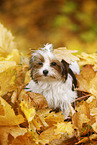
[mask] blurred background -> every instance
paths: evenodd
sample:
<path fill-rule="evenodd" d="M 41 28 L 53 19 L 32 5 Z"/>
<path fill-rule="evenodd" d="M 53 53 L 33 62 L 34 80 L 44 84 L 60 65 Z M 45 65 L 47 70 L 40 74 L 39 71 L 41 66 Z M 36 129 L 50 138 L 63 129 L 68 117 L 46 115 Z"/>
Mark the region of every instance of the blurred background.
<path fill-rule="evenodd" d="M 11 30 L 12 33 L 15 37 L 16 42 L 17 41 L 18 45 L 18 49 L 19 49 L 25 53 L 29 52 L 29 48 L 36 48 L 41 47 L 45 44 L 48 43 L 52 43 L 54 47 L 55 48 L 63 46 L 67 47 L 69 49 L 79 50 L 79 53 L 83 51 L 87 52 L 88 53 L 92 53 L 97 51 L 97 0 L 0 0 L 0 22 L 6 27 Z"/>

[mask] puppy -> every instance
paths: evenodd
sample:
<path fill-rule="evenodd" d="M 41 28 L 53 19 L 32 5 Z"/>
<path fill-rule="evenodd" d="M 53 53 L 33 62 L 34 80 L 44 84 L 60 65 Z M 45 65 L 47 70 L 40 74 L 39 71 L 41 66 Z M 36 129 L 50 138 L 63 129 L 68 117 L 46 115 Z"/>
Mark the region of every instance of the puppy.
<path fill-rule="evenodd" d="M 73 101 L 74 103 L 75 98 L 77 98 L 77 92 L 73 89 L 76 87 L 77 81 L 73 72 L 70 68 L 70 67 L 73 68 L 73 65 L 76 66 L 77 70 L 79 70 L 77 63 L 75 62 L 76 65 L 74 65 L 74 63 L 72 63 L 69 68 L 69 64 L 63 60 L 61 62 L 55 58 L 54 54 L 53 53 L 53 49 L 52 44 L 46 44 L 45 47 L 35 51 L 32 55 L 30 60 L 30 64 L 31 74 L 32 79 L 26 87 L 25 90 L 34 92 L 42 94 L 46 99 L 48 103 L 49 108 L 55 109 L 58 108 L 62 110 L 65 120 L 68 116 L 70 111 L 69 106 Z"/>

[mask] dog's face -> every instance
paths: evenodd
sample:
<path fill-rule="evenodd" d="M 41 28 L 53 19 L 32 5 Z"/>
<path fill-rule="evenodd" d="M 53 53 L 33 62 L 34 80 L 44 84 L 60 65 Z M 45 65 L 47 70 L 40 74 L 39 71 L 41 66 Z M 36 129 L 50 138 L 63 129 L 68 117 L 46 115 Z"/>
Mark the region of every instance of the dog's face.
<path fill-rule="evenodd" d="M 36 52 L 32 54 L 32 56 L 30 60 L 30 63 L 31 75 L 34 81 L 48 81 L 61 80 L 65 80 L 65 79 L 67 75 L 67 69 L 68 68 L 64 67 L 63 63 L 62 63 L 56 59 L 52 52 L 46 52 L 41 50 L 37 50 Z"/>

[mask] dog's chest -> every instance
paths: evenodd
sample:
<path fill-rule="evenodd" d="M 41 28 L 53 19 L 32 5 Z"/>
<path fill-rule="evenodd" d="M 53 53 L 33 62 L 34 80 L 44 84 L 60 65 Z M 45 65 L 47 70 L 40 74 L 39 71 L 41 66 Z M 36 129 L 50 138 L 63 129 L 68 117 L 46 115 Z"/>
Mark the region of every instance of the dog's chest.
<path fill-rule="evenodd" d="M 71 78 L 68 77 L 67 81 L 65 83 L 61 81 L 49 82 L 41 82 L 41 81 L 37 83 L 36 84 L 33 80 L 29 83 L 28 88 L 31 88 L 27 91 L 30 91 L 42 94 L 44 96 L 45 96 L 46 99 L 50 108 L 54 108 L 54 109 L 58 107 L 60 108 L 63 103 L 67 104 L 73 102 L 74 100 L 77 96 L 75 91 L 72 91 L 72 82 Z"/>
<path fill-rule="evenodd" d="M 44 95 L 46 99 L 50 108 L 55 108 L 60 106 L 58 105 L 62 102 L 62 98 L 65 92 L 64 91 L 63 85 L 64 86 L 62 82 L 56 82 L 52 83 L 47 83 L 46 85 L 46 83 L 43 85 L 47 87 L 44 87 L 43 91 L 39 93 L 42 93 L 43 97 Z"/>

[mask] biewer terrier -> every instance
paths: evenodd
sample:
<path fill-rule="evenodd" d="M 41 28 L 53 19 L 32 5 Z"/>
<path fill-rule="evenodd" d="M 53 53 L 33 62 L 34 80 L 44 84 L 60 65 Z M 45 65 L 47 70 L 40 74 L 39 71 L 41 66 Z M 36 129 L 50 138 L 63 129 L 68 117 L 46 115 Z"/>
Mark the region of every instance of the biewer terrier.
<path fill-rule="evenodd" d="M 62 60 L 61 62 L 58 60 L 56 58 L 53 53 L 53 49 L 52 44 L 46 44 L 44 48 L 41 48 L 33 53 L 32 54 L 30 61 L 30 63 L 31 75 L 32 79 L 26 87 L 25 90 L 34 92 L 42 94 L 46 99 L 48 103 L 49 108 L 56 109 L 58 108 L 62 110 L 65 120 L 68 116 L 70 111 L 69 105 L 76 100 L 74 99 L 77 98 L 77 92 L 73 89 L 76 87 L 77 81 L 75 76 L 73 72 L 74 71 L 75 73 L 79 73 L 79 67 L 77 63 L 78 62 L 75 62 L 69 65 L 66 61 Z"/>

